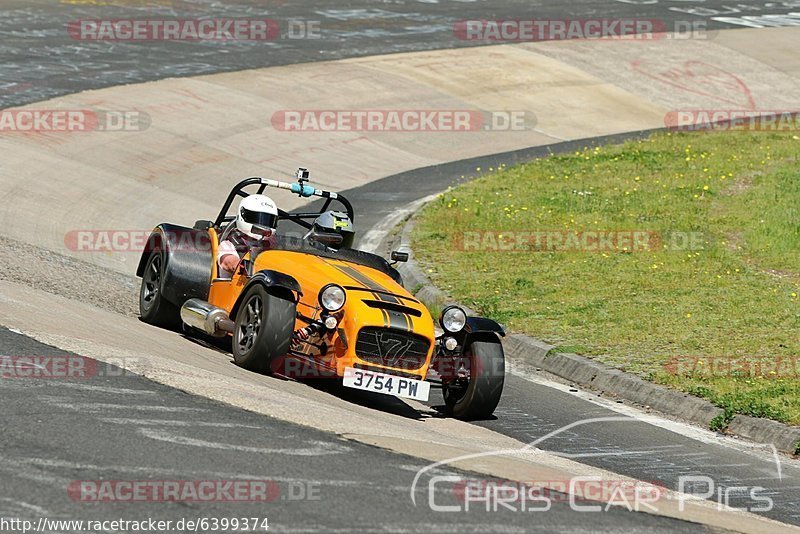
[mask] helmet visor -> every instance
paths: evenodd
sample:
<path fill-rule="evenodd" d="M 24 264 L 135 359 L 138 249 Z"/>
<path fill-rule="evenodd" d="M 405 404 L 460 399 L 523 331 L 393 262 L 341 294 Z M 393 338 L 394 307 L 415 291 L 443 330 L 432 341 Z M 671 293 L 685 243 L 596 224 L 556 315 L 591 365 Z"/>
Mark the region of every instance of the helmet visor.
<path fill-rule="evenodd" d="M 275 229 L 277 226 L 278 219 L 277 215 L 258 211 L 252 211 L 245 208 L 241 208 L 240 215 L 245 222 L 258 226 L 266 228 Z"/>

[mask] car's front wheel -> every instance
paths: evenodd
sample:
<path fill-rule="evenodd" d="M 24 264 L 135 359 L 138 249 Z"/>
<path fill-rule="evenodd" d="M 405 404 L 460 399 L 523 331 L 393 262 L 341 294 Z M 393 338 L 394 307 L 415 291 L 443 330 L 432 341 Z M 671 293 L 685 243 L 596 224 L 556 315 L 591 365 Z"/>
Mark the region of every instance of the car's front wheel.
<path fill-rule="evenodd" d="M 467 365 L 467 376 L 460 377 L 443 384 L 443 394 L 447 411 L 451 415 L 462 420 L 474 420 L 485 419 L 492 415 L 500 400 L 504 384 L 505 367 L 503 346 L 498 340 L 472 341 L 466 348 L 464 355 Z"/>
<path fill-rule="evenodd" d="M 232 353 L 236 364 L 249 370 L 260 372 L 270 372 L 270 363 L 288 353 L 295 324 L 296 306 L 294 301 L 268 293 L 264 286 L 257 284 L 249 289 L 243 298 L 237 312 L 232 343 Z"/>

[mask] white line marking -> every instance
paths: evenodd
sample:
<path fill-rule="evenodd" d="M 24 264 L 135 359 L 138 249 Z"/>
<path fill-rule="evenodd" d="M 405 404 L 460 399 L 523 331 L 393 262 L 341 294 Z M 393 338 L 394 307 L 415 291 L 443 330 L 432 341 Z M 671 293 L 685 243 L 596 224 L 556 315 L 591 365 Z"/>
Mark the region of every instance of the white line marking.
<path fill-rule="evenodd" d="M 52 381 L 49 383 L 60 387 L 105 393 L 125 395 L 129 394 L 134 395 L 158 395 L 158 392 L 145 390 L 100 386 L 70 382 L 64 382 Z"/>
<path fill-rule="evenodd" d="M 232 428 L 263 429 L 263 426 L 249 425 L 245 425 L 234 423 L 194 421 L 156 419 L 119 418 L 109 417 L 100 417 L 99 420 L 107 423 L 127 425 L 157 426 L 161 425 L 173 427 L 201 427 Z"/>
<path fill-rule="evenodd" d="M 138 432 L 142 435 L 155 440 L 190 446 L 214 449 L 231 450 L 261 454 L 275 454 L 293 456 L 314 456 L 340 454 L 349 451 L 350 448 L 339 444 L 316 441 L 305 442 L 315 445 L 313 447 L 301 448 L 272 448 L 254 447 L 227 443 L 215 442 L 180 436 L 168 432 L 147 428 L 141 428 Z"/>
<path fill-rule="evenodd" d="M 46 509 L 33 504 L 28 503 L 24 501 L 19 501 L 9 498 L 1 497 L 0 501 L 8 502 L 20 507 L 31 510 L 40 514 L 46 515 L 49 513 Z"/>
<path fill-rule="evenodd" d="M 95 411 L 111 409 L 116 410 L 145 411 L 166 412 L 182 413 L 189 412 L 207 412 L 208 410 L 199 408 L 175 406 L 143 405 L 103 403 L 72 403 L 68 400 L 44 399 L 47 404 L 63 408 L 79 411 L 87 411 L 91 412 Z"/>

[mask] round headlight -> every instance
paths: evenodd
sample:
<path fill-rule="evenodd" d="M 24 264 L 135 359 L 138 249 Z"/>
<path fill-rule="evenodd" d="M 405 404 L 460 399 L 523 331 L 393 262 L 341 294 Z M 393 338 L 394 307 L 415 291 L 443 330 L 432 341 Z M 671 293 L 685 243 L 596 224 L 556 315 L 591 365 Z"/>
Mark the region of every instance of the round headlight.
<path fill-rule="evenodd" d="M 451 306 L 444 309 L 441 316 L 440 321 L 442 328 L 448 332 L 453 333 L 458 333 L 466 326 L 466 314 L 462 309 L 456 306 Z"/>
<path fill-rule="evenodd" d="M 346 294 L 343 288 L 334 284 L 330 284 L 321 289 L 319 296 L 319 302 L 326 311 L 331 312 L 335 312 L 339 310 L 344 306 L 346 299 Z"/>

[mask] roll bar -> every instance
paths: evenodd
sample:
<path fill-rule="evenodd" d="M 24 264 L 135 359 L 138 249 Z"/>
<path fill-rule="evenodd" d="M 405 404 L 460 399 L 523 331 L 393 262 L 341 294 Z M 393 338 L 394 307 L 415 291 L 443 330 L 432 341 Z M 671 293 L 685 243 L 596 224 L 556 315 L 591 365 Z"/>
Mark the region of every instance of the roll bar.
<path fill-rule="evenodd" d="M 257 177 L 250 177 L 240 182 L 233 187 L 226 200 L 217 218 L 214 222 L 214 226 L 221 227 L 225 223 L 232 221 L 236 217 L 227 215 L 230 208 L 237 196 L 246 197 L 252 194 L 262 194 L 267 187 L 272 187 L 287 190 L 306 198 L 317 196 L 326 200 L 320 211 L 312 212 L 289 212 L 279 209 L 279 220 L 290 220 L 309 230 L 313 225 L 313 220 L 323 213 L 329 210 L 331 205 L 335 201 L 342 205 L 349 218 L 354 221 L 354 212 L 351 204 L 345 197 L 338 193 L 320 190 L 306 184 L 301 180 L 296 183 L 291 183 Z M 251 193 L 244 190 L 252 186 L 259 186 L 255 192 Z"/>

